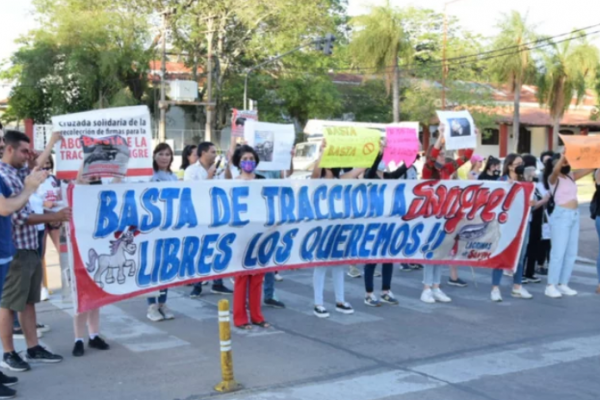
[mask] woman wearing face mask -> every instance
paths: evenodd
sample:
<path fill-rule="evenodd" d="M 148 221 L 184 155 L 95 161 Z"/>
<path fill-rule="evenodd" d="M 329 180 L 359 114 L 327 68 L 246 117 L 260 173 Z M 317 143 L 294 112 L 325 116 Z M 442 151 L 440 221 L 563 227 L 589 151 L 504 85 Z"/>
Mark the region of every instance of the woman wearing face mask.
<path fill-rule="evenodd" d="M 181 155 L 182 159 L 180 169 L 177 174 L 179 180 L 183 180 L 184 171 L 191 165 L 195 164 L 198 160 L 197 150 L 196 152 L 197 146 L 195 145 L 186 145 L 183 150 Z"/>
<path fill-rule="evenodd" d="M 245 330 L 251 330 L 253 325 L 265 328 L 270 327 L 262 314 L 261 305 L 262 287 L 265 273 L 256 273 L 236 277 L 234 283 L 233 316 L 235 326 L 240 329 Z M 264 177 L 255 173 L 258 164 L 260 160 L 256 151 L 251 146 L 243 145 L 236 149 L 232 157 L 232 164 L 240 170 L 240 175 L 235 179 L 243 180 L 265 179 Z M 250 313 L 250 322 L 249 322 L 247 309 Z"/>
<path fill-rule="evenodd" d="M 526 230 L 524 233 L 524 237 L 518 262 L 516 271 L 513 275 L 513 284 L 512 297 L 526 299 L 531 299 L 534 297 L 522 286 L 524 262 L 529 236 L 529 222 L 528 220 Z M 500 177 L 499 181 L 507 182 L 511 183 L 524 181 L 525 166 L 523 164 L 523 159 L 517 154 L 508 154 L 505 160 L 502 176 Z M 502 302 L 502 297 L 499 287 L 503 273 L 503 269 L 494 269 L 492 273 L 492 283 L 491 300 L 494 302 Z M 531 206 L 536 205 L 533 202 Z"/>
<path fill-rule="evenodd" d="M 478 180 L 483 164 L 483 157 L 482 157 L 478 155 L 473 155 L 470 160 L 471 164 L 471 168 L 468 174 L 468 179 L 471 180 Z"/>
<path fill-rule="evenodd" d="M 314 301 L 315 306 L 313 311 L 314 315 L 320 318 L 326 318 L 330 316 L 329 312 L 324 306 L 323 296 L 326 274 L 328 270 L 331 270 L 335 296 L 336 300 L 336 311 L 345 314 L 352 314 L 354 311 L 351 305 L 345 301 L 344 288 L 344 267 L 320 267 L 313 270 L 313 279 Z M 313 179 L 357 179 L 365 170 L 364 168 L 354 169 L 341 174 L 341 169 L 337 168 L 331 169 L 323 169 L 319 167 L 320 159 L 315 164 L 312 175 Z M 324 152 L 327 144 L 324 140 L 321 147 L 321 156 Z"/>
<path fill-rule="evenodd" d="M 153 153 L 153 168 L 154 172 L 151 181 L 178 181 L 177 176 L 171 172 L 171 165 L 173 161 L 173 152 L 170 146 L 166 143 L 159 143 L 156 147 Z M 148 307 L 147 318 L 154 322 L 165 320 L 170 320 L 175 318 L 173 314 L 166 305 L 167 297 L 167 289 L 160 290 L 160 296 L 157 298 L 152 297 L 147 299 Z"/>
<path fill-rule="evenodd" d="M 425 164 L 423 168 L 422 175 L 422 179 L 447 180 L 452 179 L 455 174 L 460 167 L 470 160 L 473 154 L 473 149 L 458 150 L 459 158 L 447 163 L 444 150 L 444 126 L 440 124 L 440 129 L 439 136 L 435 144 L 428 150 Z M 443 265 L 433 265 L 429 264 L 424 266 L 424 280 L 423 278 L 424 289 L 421 296 L 421 300 L 426 303 L 445 302 L 450 302 L 451 300 L 440 288 L 441 276 Z M 456 285 L 464 283 L 456 277 Z"/>
<path fill-rule="evenodd" d="M 545 165 L 544 174 L 544 183 L 550 191 L 554 201 L 554 208 L 550 217 L 551 239 L 552 245 L 548 275 L 548 284 L 545 291 L 546 296 L 553 298 L 559 298 L 564 295 L 569 296 L 577 296 L 577 291 L 571 289 L 568 285 L 574 266 L 578 252 L 580 216 L 578 209 L 577 187 L 576 181 L 593 172 L 593 170 L 572 171 L 564 153 L 559 158 L 555 157 Z"/>
<path fill-rule="evenodd" d="M 495 181 L 499 179 L 501 171 L 502 164 L 500 160 L 494 157 L 490 156 L 487 161 L 485 166 L 485 170 L 479 175 L 478 180 L 482 180 Z"/>

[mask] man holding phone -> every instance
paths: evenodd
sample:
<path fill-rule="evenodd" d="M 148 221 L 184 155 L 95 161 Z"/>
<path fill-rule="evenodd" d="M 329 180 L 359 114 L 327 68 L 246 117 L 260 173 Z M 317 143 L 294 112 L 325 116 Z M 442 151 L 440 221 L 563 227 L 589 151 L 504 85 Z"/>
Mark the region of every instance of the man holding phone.
<path fill-rule="evenodd" d="M 184 181 L 221 179 L 231 178 L 229 169 L 225 167 L 225 170 L 219 169 L 222 163 L 220 158 L 217 162 L 217 153 L 216 146 L 210 142 L 202 142 L 197 147 L 198 161 L 194 164 L 189 166 L 184 173 Z M 216 294 L 229 295 L 233 293 L 232 290 L 224 286 L 222 278 L 213 281 L 211 292 Z M 190 297 L 194 298 L 199 297 L 202 292 L 202 282 L 196 283 Z"/>

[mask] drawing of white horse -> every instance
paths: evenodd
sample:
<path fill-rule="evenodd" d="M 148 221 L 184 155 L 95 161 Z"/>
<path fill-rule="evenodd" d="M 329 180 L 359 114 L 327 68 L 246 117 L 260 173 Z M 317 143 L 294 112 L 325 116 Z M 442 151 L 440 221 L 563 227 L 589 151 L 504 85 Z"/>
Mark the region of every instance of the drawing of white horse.
<path fill-rule="evenodd" d="M 95 249 L 90 249 L 88 253 L 89 261 L 86 265 L 87 270 L 90 274 L 96 271 L 94 275 L 94 280 L 101 289 L 105 286 L 101 276 L 106 273 L 105 282 L 110 285 L 115 282 L 113 271 L 118 269 L 117 282 L 120 284 L 124 284 L 126 280 L 124 269 L 129 268 L 128 276 L 131 277 L 135 276 L 136 266 L 135 261 L 126 259 L 126 253 L 132 255 L 137 251 L 137 246 L 133 242 L 134 238 L 141 232 L 134 227 L 129 227 L 123 232 L 115 232 L 115 240 L 110 241 L 110 254 L 104 254 L 98 255 Z"/>

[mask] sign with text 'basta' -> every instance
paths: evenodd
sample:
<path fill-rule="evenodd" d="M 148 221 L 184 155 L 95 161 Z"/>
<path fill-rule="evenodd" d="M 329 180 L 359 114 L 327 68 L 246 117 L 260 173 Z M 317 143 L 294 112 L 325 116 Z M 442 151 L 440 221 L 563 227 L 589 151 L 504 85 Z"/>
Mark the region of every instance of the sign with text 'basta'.
<path fill-rule="evenodd" d="M 368 168 L 372 166 L 380 150 L 380 144 L 382 137 L 382 132 L 378 130 L 351 126 L 324 126 L 324 137 L 326 141 L 326 147 L 323 152 L 320 164 L 320 168 Z"/>
<path fill-rule="evenodd" d="M 69 227 L 69 244 L 73 266 L 77 311 L 81 312 L 164 288 L 205 280 L 294 268 L 389 262 L 408 262 L 511 269 L 517 261 L 528 217 L 532 185 L 521 183 L 450 181 L 382 181 L 338 180 L 214 181 L 154 182 L 132 184 L 70 186 L 68 198 L 74 214 Z"/>

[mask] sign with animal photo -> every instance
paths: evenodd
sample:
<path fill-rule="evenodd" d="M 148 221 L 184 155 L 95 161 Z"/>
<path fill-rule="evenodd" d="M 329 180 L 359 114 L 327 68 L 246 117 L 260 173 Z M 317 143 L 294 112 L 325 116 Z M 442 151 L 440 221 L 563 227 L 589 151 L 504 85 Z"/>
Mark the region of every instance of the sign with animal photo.
<path fill-rule="evenodd" d="M 477 139 L 475 127 L 472 117 L 468 111 L 437 111 L 437 113 L 440 123 L 445 125 L 444 135 L 445 143 L 445 148 L 448 150 L 473 149 L 477 147 Z"/>
<path fill-rule="evenodd" d="M 69 234 L 77 313 L 166 288 L 200 281 L 295 268 L 305 268 L 391 262 L 469 266 L 487 268 L 512 269 L 516 264 L 523 242 L 533 186 L 527 183 L 452 181 L 424 181 L 392 180 L 367 182 L 359 180 L 209 180 L 181 182 L 153 182 L 124 185 L 70 185 L 67 198 L 73 211 Z"/>
<path fill-rule="evenodd" d="M 56 174 L 59 179 L 75 179 L 82 165 L 84 176 L 117 177 L 130 176 L 139 177 L 152 175 L 152 139 L 149 109 L 145 106 L 134 106 L 132 107 L 110 108 L 52 117 L 53 130 L 61 133 L 63 140 L 55 145 Z"/>
<path fill-rule="evenodd" d="M 258 114 L 256 110 L 244 110 L 232 109 L 231 134 L 231 138 L 243 138 L 245 134 L 245 128 L 246 121 L 258 121 Z"/>
<path fill-rule="evenodd" d="M 293 124 L 279 124 L 258 122 L 251 120 L 247 120 L 244 129 L 244 138 L 248 145 L 252 146 L 256 151 L 259 157 L 259 163 L 257 169 L 263 171 L 274 171 L 289 170 L 291 163 L 291 155 L 295 137 L 295 132 Z"/>

